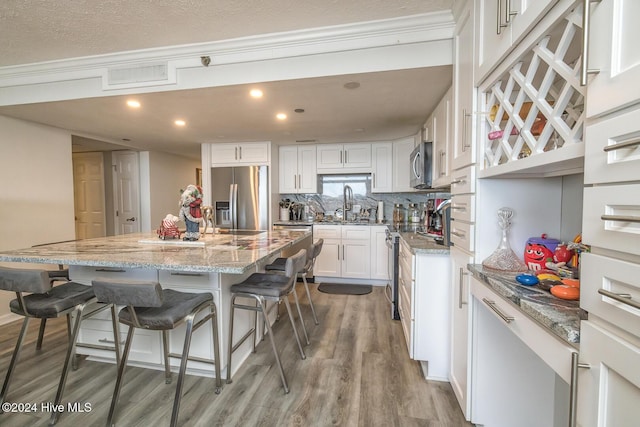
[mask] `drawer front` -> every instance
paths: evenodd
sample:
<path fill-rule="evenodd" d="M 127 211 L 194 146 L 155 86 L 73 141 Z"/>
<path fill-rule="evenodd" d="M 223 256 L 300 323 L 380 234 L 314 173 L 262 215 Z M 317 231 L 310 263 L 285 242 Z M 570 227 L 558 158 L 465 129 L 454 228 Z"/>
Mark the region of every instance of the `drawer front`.
<path fill-rule="evenodd" d="M 583 241 L 587 244 L 608 249 L 640 255 L 640 246 L 638 242 L 640 235 L 640 184 L 621 185 L 590 187 L 584 189 L 583 216 Z"/>
<path fill-rule="evenodd" d="M 370 240 L 370 231 L 368 226 L 342 226 L 341 235 L 343 240 Z"/>
<path fill-rule="evenodd" d="M 314 239 L 321 239 L 319 238 L 328 239 L 341 239 L 341 226 L 335 226 L 313 225 L 313 235 Z"/>
<path fill-rule="evenodd" d="M 562 342 L 541 326 L 518 309 L 511 303 L 502 298 L 488 287 L 474 278 L 471 282 L 471 293 L 475 299 L 473 311 L 479 307 L 484 307 L 493 315 L 507 328 L 556 372 L 565 382 L 570 383 L 571 379 L 571 357 L 573 353 L 579 351 L 566 343 Z"/>
<path fill-rule="evenodd" d="M 633 111 L 618 115 L 589 126 L 585 129 L 589 143 L 585 145 L 584 179 L 586 184 L 637 181 L 639 177 L 638 171 L 640 167 L 640 108 Z"/>
<path fill-rule="evenodd" d="M 453 195 L 451 199 L 451 218 L 473 223 L 471 222 L 475 222 L 475 194 L 463 194 L 461 195 Z"/>
<path fill-rule="evenodd" d="M 181 272 L 161 270 L 159 273 L 159 281 L 163 287 L 170 287 L 179 290 L 183 287 L 199 289 L 200 290 L 219 290 L 219 282 L 217 279 L 217 274 L 210 273 L 188 272 Z"/>
<path fill-rule="evenodd" d="M 402 327 L 407 345 L 408 352 L 410 358 L 413 358 L 413 349 L 411 335 L 412 337 L 412 320 L 410 314 L 410 302 L 401 290 L 399 294 L 400 303 L 399 304 L 399 309 Z"/>
<path fill-rule="evenodd" d="M 450 238 L 452 243 L 457 247 L 469 252 L 474 252 L 475 244 L 475 228 L 474 224 L 470 224 L 459 220 L 452 220 L 450 224 L 451 224 Z"/>
<path fill-rule="evenodd" d="M 457 170 L 451 172 L 451 193 L 456 194 L 475 193 L 476 168 L 475 165 L 473 165 Z"/>
<path fill-rule="evenodd" d="M 78 337 L 78 345 L 76 352 L 79 354 L 83 354 L 109 358 L 115 361 L 115 355 L 114 351 L 95 349 L 82 347 L 81 344 L 97 345 L 108 346 L 113 345 L 113 334 L 111 321 L 98 320 L 92 319 L 87 319 L 82 322 Z M 151 363 L 162 363 L 162 352 L 160 332 L 136 329 L 134 335 L 129 357 L 130 360 Z M 121 351 L 124 347 L 128 329 L 125 325 L 119 324 L 120 333 Z"/>
<path fill-rule="evenodd" d="M 71 265 L 69 268 L 70 277 L 73 281 L 87 285 L 91 285 L 91 281 L 96 279 L 117 280 L 130 280 L 153 281 L 158 281 L 158 274 L 157 270 L 145 269 L 140 269 L 104 267 L 75 266 Z"/>
<path fill-rule="evenodd" d="M 580 301 L 581 307 L 591 313 L 604 319 L 636 336 L 640 337 L 640 309 L 633 306 L 640 306 L 640 264 L 620 260 L 590 253 L 583 253 L 581 265 L 581 297 Z"/>

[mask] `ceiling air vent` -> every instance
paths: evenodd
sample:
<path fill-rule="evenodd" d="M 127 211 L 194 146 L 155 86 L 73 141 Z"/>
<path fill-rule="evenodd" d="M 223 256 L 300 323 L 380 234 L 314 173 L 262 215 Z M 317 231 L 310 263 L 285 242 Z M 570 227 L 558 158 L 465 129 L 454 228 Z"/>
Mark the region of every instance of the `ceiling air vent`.
<path fill-rule="evenodd" d="M 175 82 L 175 76 L 171 75 L 168 64 L 165 61 L 160 63 L 139 64 L 134 66 L 108 68 L 106 86 L 111 88 L 118 87 L 143 86 L 151 84 L 155 85 L 171 83 Z"/>

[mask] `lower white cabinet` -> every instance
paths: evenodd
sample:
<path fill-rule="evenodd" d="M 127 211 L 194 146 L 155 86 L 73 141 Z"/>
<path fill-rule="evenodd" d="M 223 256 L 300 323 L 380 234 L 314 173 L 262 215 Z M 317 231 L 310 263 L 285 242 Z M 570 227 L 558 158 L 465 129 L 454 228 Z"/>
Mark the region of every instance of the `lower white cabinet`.
<path fill-rule="evenodd" d="M 470 416 L 469 373 L 468 365 L 470 358 L 469 354 L 471 346 L 469 345 L 471 328 L 469 312 L 470 290 L 470 274 L 466 265 L 473 262 L 473 256 L 452 246 L 451 251 L 451 313 L 451 357 L 449 378 L 450 383 L 465 417 L 468 421 Z"/>
<path fill-rule="evenodd" d="M 449 346 L 450 334 L 449 324 L 450 318 L 449 302 L 450 296 L 449 280 L 450 276 L 450 255 L 421 253 L 414 255 L 408 245 L 401 238 L 399 261 L 400 266 L 399 291 L 399 310 L 410 358 L 417 360 L 427 362 L 425 375 L 427 379 L 440 381 L 448 381 L 450 352 Z"/>
<path fill-rule="evenodd" d="M 371 244 L 370 227 L 360 225 L 314 225 L 314 239 L 324 238 L 323 248 L 314 265 L 314 275 L 322 277 L 329 277 L 359 279 L 371 279 L 370 264 L 370 248 Z"/>
<path fill-rule="evenodd" d="M 370 228 L 371 255 L 370 268 L 370 275 L 371 279 L 376 279 L 388 281 L 389 277 L 388 273 L 389 267 L 389 249 L 386 245 L 385 238 L 386 240 L 386 234 L 387 226 L 371 226 Z"/>

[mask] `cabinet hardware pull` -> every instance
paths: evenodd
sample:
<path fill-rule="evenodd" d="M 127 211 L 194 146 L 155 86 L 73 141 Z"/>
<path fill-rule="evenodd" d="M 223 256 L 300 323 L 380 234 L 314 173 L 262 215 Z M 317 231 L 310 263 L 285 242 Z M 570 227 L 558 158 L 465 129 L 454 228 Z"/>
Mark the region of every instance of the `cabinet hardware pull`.
<path fill-rule="evenodd" d="M 118 269 L 102 268 L 98 268 L 94 270 L 97 272 L 101 272 L 116 273 L 122 273 L 126 271 L 127 270 L 122 269 Z"/>
<path fill-rule="evenodd" d="M 497 0 L 497 16 L 496 21 L 497 25 L 496 30 L 496 34 L 499 35 L 501 34 L 503 28 L 507 27 L 507 25 L 503 25 L 502 22 L 502 0 Z"/>
<path fill-rule="evenodd" d="M 297 174 L 294 174 L 294 189 L 295 189 L 299 188 L 297 186 Z"/>
<path fill-rule="evenodd" d="M 446 153 L 444 150 L 440 152 L 440 167 L 441 171 L 440 172 L 440 176 L 445 176 L 446 174 Z"/>
<path fill-rule="evenodd" d="M 242 148 L 240 145 L 239 150 L 239 158 L 241 161 L 242 157 Z"/>
<path fill-rule="evenodd" d="M 463 127 L 462 138 L 463 136 L 462 143 L 462 152 L 465 152 L 467 148 L 471 148 L 471 144 L 468 144 L 467 131 L 468 126 L 467 125 L 467 119 L 471 117 L 471 113 L 467 111 L 465 107 L 463 110 Z"/>
<path fill-rule="evenodd" d="M 571 359 L 570 387 L 569 415 L 569 427 L 575 427 L 577 418 L 576 419 L 577 408 L 578 386 L 578 368 L 585 368 L 589 369 L 591 365 L 579 363 L 579 353 L 576 352 L 572 352 Z"/>
<path fill-rule="evenodd" d="M 99 339 L 98 342 L 103 343 L 111 344 L 115 344 L 115 342 L 114 340 L 110 340 L 106 338 L 102 338 L 104 339 Z M 123 341 L 120 342 L 120 345 L 124 345 L 125 343 L 124 339 Z"/>
<path fill-rule="evenodd" d="M 171 272 L 170 275 L 173 276 L 180 276 L 197 277 L 204 276 L 204 273 L 195 273 L 183 272 Z"/>
<path fill-rule="evenodd" d="M 453 205 L 452 205 L 451 209 L 454 210 L 465 211 L 467 210 L 465 206 Z"/>
<path fill-rule="evenodd" d="M 462 306 L 467 304 L 467 302 L 463 302 L 462 298 L 463 286 L 463 277 L 469 274 L 464 271 L 463 267 L 459 267 L 459 295 L 458 308 L 462 310 Z"/>
<path fill-rule="evenodd" d="M 458 237 L 463 238 L 465 237 L 465 234 L 464 233 L 460 233 L 455 231 L 450 231 L 450 234 L 452 234 Z"/>
<path fill-rule="evenodd" d="M 341 149 L 340 152 L 340 164 L 343 164 L 343 153 Z"/>
<path fill-rule="evenodd" d="M 462 179 L 456 179 L 458 180 L 454 180 L 450 183 L 453 185 L 457 184 L 466 183 L 466 180 Z"/>
<path fill-rule="evenodd" d="M 599 2 L 602 0 L 583 0 L 582 39 L 582 58 L 580 81 L 580 86 L 586 86 L 587 84 L 588 74 L 597 74 L 601 70 L 589 70 L 588 67 L 590 23 L 590 2 Z"/>
<path fill-rule="evenodd" d="M 301 179 L 301 174 L 298 174 L 298 188 L 300 189 L 302 188 Z"/>
<path fill-rule="evenodd" d="M 235 160 L 238 160 L 238 147 L 235 147 L 235 156 L 234 154 Z"/>
<path fill-rule="evenodd" d="M 625 148 L 634 147 L 640 145 L 640 139 L 638 139 L 631 141 L 627 141 L 604 147 L 602 151 L 607 152 Z"/>
<path fill-rule="evenodd" d="M 346 149 L 344 152 L 344 163 L 347 164 L 348 162 L 348 152 Z"/>
<path fill-rule="evenodd" d="M 511 21 L 511 17 L 515 16 L 519 13 L 516 11 L 512 11 L 511 8 L 511 0 L 506 0 L 505 21 L 508 25 Z"/>
<path fill-rule="evenodd" d="M 633 300 L 630 294 L 620 294 L 611 292 L 604 289 L 598 289 L 598 293 L 602 295 L 613 299 L 619 302 L 637 309 L 640 309 L 640 303 Z"/>
<path fill-rule="evenodd" d="M 614 215 L 601 215 L 601 219 L 604 221 L 613 221 L 628 222 L 632 222 L 636 223 L 640 222 L 640 217 L 636 216 Z"/>
<path fill-rule="evenodd" d="M 511 323 L 510 322 L 515 320 L 515 318 L 511 316 L 509 316 L 505 314 L 497 307 L 495 302 L 487 299 L 488 298 L 483 298 L 483 302 L 490 308 L 501 318 L 507 323 Z"/>

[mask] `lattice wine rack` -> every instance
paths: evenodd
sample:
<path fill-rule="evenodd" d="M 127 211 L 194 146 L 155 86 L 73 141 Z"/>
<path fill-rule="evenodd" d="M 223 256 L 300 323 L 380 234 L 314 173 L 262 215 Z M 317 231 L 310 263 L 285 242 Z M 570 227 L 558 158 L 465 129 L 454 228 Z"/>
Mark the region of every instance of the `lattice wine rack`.
<path fill-rule="evenodd" d="M 531 157 L 553 150 L 559 150 L 570 145 L 582 143 L 584 119 L 584 103 L 585 89 L 579 83 L 582 32 L 581 23 L 581 8 L 578 8 L 556 24 L 543 38 L 517 60 L 513 66 L 496 80 L 484 93 L 484 110 L 480 138 L 484 143 L 484 153 L 485 169 Z"/>

